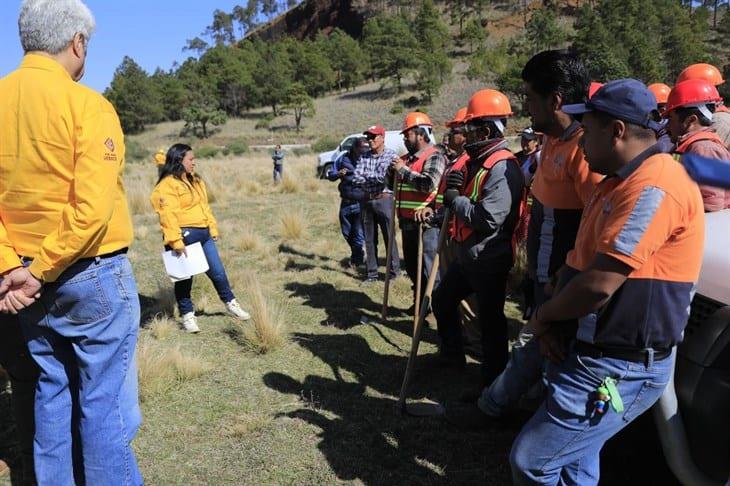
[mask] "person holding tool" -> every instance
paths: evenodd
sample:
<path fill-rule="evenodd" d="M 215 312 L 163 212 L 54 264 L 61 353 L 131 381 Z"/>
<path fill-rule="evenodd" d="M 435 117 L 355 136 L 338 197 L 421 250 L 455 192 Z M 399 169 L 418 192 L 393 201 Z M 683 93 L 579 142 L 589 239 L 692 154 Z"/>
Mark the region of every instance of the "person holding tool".
<path fill-rule="evenodd" d="M 417 307 L 417 301 L 423 293 L 432 267 L 438 240 L 439 227 L 416 221 L 415 216 L 416 212 L 425 208 L 436 199 L 438 186 L 446 164 L 446 159 L 443 153 L 430 142 L 431 119 L 426 114 L 419 112 L 412 112 L 405 117 L 401 133 L 408 153 L 392 162 L 391 168 L 397 176 L 396 193 L 396 204 L 401 231 L 404 259 L 407 273 L 412 282 L 414 301 L 412 309 Z M 420 282 L 421 288 L 417 289 L 418 267 L 422 267 Z M 419 254 L 419 246 L 422 246 L 422 255 Z M 434 286 L 438 287 L 438 276 Z"/>
<path fill-rule="evenodd" d="M 201 244 L 209 266 L 207 275 L 213 283 L 219 297 L 230 314 L 239 319 L 246 320 L 250 319 L 250 315 L 240 307 L 231 289 L 225 269 L 217 251 L 216 242 L 219 237 L 217 223 L 209 206 L 207 190 L 202 178 L 195 173 L 195 158 L 191 147 L 184 144 L 175 144 L 167 151 L 165 163 L 160 170 L 160 176 L 150 198 L 154 210 L 158 213 L 166 249 L 171 249 L 179 255 L 186 255 L 186 246 L 197 242 Z M 191 298 L 192 278 L 174 283 L 175 294 L 184 330 L 190 333 L 196 333 L 200 331 L 197 323 Z"/>
<path fill-rule="evenodd" d="M 513 264 L 513 236 L 524 202 L 524 179 L 518 163 L 504 138 L 505 125 L 512 112 L 508 98 L 501 92 L 487 88 L 474 94 L 469 101 L 466 119 L 466 142 L 465 149 L 469 156 L 464 171 L 451 171 L 447 177 L 447 189 L 444 195 L 444 203 L 454 215 L 451 233 L 456 246 L 457 259 L 449 267 L 433 297 L 433 310 L 441 339 L 439 365 L 464 367 L 465 359 L 458 317 L 458 306 L 463 299 L 474 293 L 478 302 L 478 317 L 482 330 L 482 384 L 487 385 L 503 370 L 508 358 L 507 335 L 507 322 L 504 312 L 507 275 Z"/>

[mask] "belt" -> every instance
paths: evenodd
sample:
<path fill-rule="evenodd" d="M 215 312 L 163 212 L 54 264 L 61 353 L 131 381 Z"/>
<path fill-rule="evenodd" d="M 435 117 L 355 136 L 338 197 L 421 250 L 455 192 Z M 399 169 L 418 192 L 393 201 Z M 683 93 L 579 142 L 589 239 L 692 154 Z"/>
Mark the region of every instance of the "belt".
<path fill-rule="evenodd" d="M 83 262 L 87 262 L 98 259 L 106 259 L 125 254 L 128 252 L 128 247 L 124 247 L 124 248 L 108 253 L 103 254 L 92 257 L 88 257 L 79 259 L 74 263 Z M 19 256 L 20 259 L 25 263 L 32 262 L 33 258 L 29 257 Z"/>
<path fill-rule="evenodd" d="M 373 200 L 382 199 L 388 197 L 391 193 L 382 192 L 380 193 L 372 194 L 368 194 L 368 200 Z"/>
<path fill-rule="evenodd" d="M 581 341 L 576 341 L 574 346 L 577 353 L 586 356 L 593 358 L 608 358 L 619 359 L 627 361 L 644 363 L 648 366 L 650 362 L 662 360 L 670 356 L 672 351 L 671 349 L 656 349 L 652 348 L 638 349 L 625 348 L 591 344 Z"/>

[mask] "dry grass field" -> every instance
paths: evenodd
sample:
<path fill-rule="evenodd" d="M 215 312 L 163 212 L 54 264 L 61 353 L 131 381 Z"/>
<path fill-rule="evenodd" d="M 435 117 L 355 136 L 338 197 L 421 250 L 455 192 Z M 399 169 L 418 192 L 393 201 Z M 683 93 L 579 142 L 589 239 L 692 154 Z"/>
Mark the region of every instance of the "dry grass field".
<path fill-rule="evenodd" d="M 395 485 L 466 484 L 509 485 L 508 453 L 519 426 L 500 426 L 488 431 L 459 432 L 439 418 L 403 417 L 395 406 L 409 350 L 412 317 L 405 313 L 410 304 L 410 285 L 405 276 L 397 279 L 392 287 L 390 320 L 379 322 L 383 284 L 361 286 L 362 274 L 342 266 L 349 255 L 337 223 L 338 198 L 335 184 L 315 179 L 311 157 L 288 157 L 285 164 L 286 180 L 276 187 L 271 183 L 270 160 L 265 154 L 240 157 L 198 161 L 198 171 L 207 182 L 221 231 L 219 249 L 238 300 L 254 317 L 245 324 L 228 317 L 207 277 L 196 277 L 193 292 L 201 334 L 191 335 L 181 332 L 171 287 L 161 264 L 161 234 L 148 198 L 157 176 L 153 163 L 128 165 L 126 175 L 129 202 L 133 211 L 136 239 L 129 255 L 138 281 L 143 317 L 137 354 L 144 423 L 133 445 L 148 485 L 305 485 L 336 484 Z M 464 388 L 478 381 L 478 364 L 471 359 L 465 372 L 441 371 L 415 374 L 410 395 L 453 405 Z M 643 484 L 631 469 L 604 467 L 605 484 Z M 7 393 L 0 393 L 0 454 L 10 433 Z M 420 355 L 436 353 L 436 335 L 433 321 L 424 334 Z M 519 327 L 519 311 L 513 301 L 507 307 L 513 336 Z M 622 446 L 614 456 L 615 464 L 625 464 L 632 451 Z M 10 484 L 7 476 L 0 484 Z"/>
<path fill-rule="evenodd" d="M 137 278 L 145 317 L 138 347 L 144 424 L 135 445 L 148 484 L 335 484 L 343 481 L 361 484 L 507 483 L 507 453 L 515 431 L 503 430 L 486 435 L 456 433 L 440 420 L 405 418 L 396 413 L 395 404 L 409 348 L 412 317 L 404 313 L 410 304 L 409 282 L 402 276 L 394 284 L 392 318 L 385 324 L 378 320 L 383 285 L 362 286 L 359 273 L 341 266 L 349 254 L 337 224 L 338 199 L 335 184 L 314 179 L 311 158 L 287 158 L 284 183 L 272 185 L 269 158 L 263 155 L 198 162 L 198 169 L 214 196 L 212 207 L 221 227 L 220 252 L 238 298 L 254 319 L 244 324 L 226 316 L 210 282 L 204 277 L 195 279 L 193 294 L 202 333 L 190 336 L 179 330 L 169 283 L 162 268 L 160 230 L 147 200 L 156 176 L 153 164 L 127 166 L 128 197 L 134 212 L 136 239 L 130 255 Z M 412 391 L 415 397 L 428 396 L 441 401 L 455 400 L 464 384 L 477 380 L 477 365 L 473 362 L 465 375 L 416 376 Z M 435 331 L 427 330 L 421 354 L 434 353 Z"/>

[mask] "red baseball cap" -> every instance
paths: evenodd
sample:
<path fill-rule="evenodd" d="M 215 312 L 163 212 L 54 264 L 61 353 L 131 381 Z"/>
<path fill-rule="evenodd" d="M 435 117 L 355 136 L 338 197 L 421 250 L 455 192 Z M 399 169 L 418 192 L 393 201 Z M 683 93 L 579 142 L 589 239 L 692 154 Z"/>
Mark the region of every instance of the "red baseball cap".
<path fill-rule="evenodd" d="M 363 133 L 365 135 L 369 134 L 373 135 L 378 136 L 378 135 L 383 136 L 385 135 L 385 129 L 380 125 L 373 125 L 366 129 Z"/>

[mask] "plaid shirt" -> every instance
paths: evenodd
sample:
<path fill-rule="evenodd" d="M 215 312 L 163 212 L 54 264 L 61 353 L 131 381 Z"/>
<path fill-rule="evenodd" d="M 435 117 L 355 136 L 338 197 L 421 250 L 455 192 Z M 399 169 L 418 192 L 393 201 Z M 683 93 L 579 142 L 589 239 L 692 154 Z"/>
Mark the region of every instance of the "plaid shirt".
<path fill-rule="evenodd" d="M 362 188 L 369 195 L 375 195 L 384 192 L 391 192 L 389 187 L 390 183 L 388 176 L 388 169 L 393 161 L 399 157 L 392 149 L 385 148 L 381 154 L 377 155 L 370 152 L 362 154 L 356 167 L 353 179 L 353 184 Z"/>
<path fill-rule="evenodd" d="M 399 170 L 399 175 L 402 181 L 413 186 L 420 192 L 429 193 L 437 190 L 440 181 L 446 166 L 446 158 L 442 152 L 438 150 L 425 160 L 421 173 L 413 171 L 408 167 L 404 167 Z M 418 158 L 424 150 L 408 156 L 406 163 L 409 167 Z"/>

